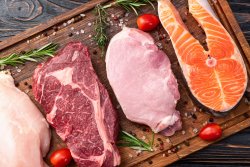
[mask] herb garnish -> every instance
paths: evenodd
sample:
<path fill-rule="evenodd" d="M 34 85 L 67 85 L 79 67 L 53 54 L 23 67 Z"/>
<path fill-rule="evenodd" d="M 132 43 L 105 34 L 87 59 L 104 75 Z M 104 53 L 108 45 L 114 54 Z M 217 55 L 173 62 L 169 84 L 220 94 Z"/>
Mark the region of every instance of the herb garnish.
<path fill-rule="evenodd" d="M 23 64 L 27 61 L 37 62 L 39 59 L 43 59 L 44 56 L 48 56 L 53 57 L 53 55 L 56 51 L 58 47 L 58 45 L 53 43 L 50 43 L 44 46 L 39 49 L 32 50 L 28 52 L 24 53 L 22 53 L 18 54 L 14 53 L 6 57 L 0 58 L 0 66 L 11 65 L 11 66 L 15 66 L 18 64 Z"/>
<path fill-rule="evenodd" d="M 95 9 L 95 11 L 97 15 L 96 20 L 96 24 L 94 40 L 95 40 L 98 46 L 101 50 L 102 51 L 101 56 L 104 56 L 105 52 L 105 49 L 109 40 L 108 36 L 107 35 L 106 29 L 108 26 L 108 24 L 106 20 L 107 18 L 108 13 L 107 13 L 106 9 L 111 7 L 118 6 L 123 8 L 127 10 L 128 11 L 134 11 L 137 16 L 138 14 L 138 10 L 139 8 L 148 4 L 149 4 L 154 8 L 153 2 L 155 2 L 155 0 L 115 0 L 115 1 L 109 4 L 103 6 L 100 4 L 97 5 Z"/>
<path fill-rule="evenodd" d="M 119 138 L 120 136 L 120 141 L 118 141 L 117 145 L 123 147 L 129 147 L 136 150 L 147 151 L 152 152 L 153 150 L 154 138 L 154 134 L 153 132 L 152 140 L 147 143 L 126 132 L 125 131 L 121 131 L 120 135 Z"/>

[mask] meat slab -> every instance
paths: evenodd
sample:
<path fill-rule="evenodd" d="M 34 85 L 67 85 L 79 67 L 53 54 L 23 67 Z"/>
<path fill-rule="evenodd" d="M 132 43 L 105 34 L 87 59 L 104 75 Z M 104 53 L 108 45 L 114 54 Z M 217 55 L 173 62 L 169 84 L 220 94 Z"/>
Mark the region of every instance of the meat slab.
<path fill-rule="evenodd" d="M 150 126 L 154 132 L 161 132 L 167 136 L 173 135 L 176 131 L 181 129 L 181 124 L 179 111 L 175 110 L 176 104 L 180 97 L 178 89 L 178 85 L 174 75 L 172 73 L 170 61 L 164 52 L 160 51 L 154 43 L 153 38 L 148 34 L 136 29 L 124 28 L 121 32 L 114 36 L 109 45 L 106 57 L 106 66 L 108 78 L 111 85 L 122 108 L 126 116 L 129 120 Z"/>
<path fill-rule="evenodd" d="M 90 56 L 87 47 L 79 42 L 71 42 L 64 47 L 56 56 L 49 61 L 39 66 L 36 70 L 33 78 L 34 82 L 33 89 L 36 100 L 42 105 L 46 112 L 48 122 L 55 128 L 57 133 L 66 143 L 75 161 L 79 167 L 110 167 L 120 165 L 120 156 L 116 147 L 115 143 L 118 132 L 118 124 L 116 112 L 111 103 L 108 93 L 97 77 L 92 66 Z"/>
<path fill-rule="evenodd" d="M 0 124 L 1 122 L 0 131 L 1 136 L 0 139 L 0 167 L 43 167 L 48 166 L 44 163 L 43 159 L 46 155 L 49 149 L 50 143 L 50 135 L 49 126 L 42 114 L 32 102 L 28 96 L 17 88 L 15 87 L 13 78 L 8 72 L 2 71 L 0 73 Z"/>

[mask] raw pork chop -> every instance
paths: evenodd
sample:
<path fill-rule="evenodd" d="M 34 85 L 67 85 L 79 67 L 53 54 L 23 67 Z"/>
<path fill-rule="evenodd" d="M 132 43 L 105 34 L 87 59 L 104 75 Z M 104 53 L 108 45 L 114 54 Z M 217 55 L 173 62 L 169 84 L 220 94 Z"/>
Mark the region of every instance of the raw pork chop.
<path fill-rule="evenodd" d="M 238 49 L 232 38 L 220 22 L 206 0 L 189 0 L 189 8 L 190 12 L 199 23 L 206 33 L 207 39 L 207 44 L 209 51 L 206 51 L 200 43 L 190 33 L 185 26 L 178 12 L 172 3 L 168 0 L 159 0 L 158 3 L 159 8 L 158 10 L 160 19 L 164 27 L 170 36 L 180 64 L 189 87 L 192 93 L 200 103 L 212 110 L 218 111 L 216 115 L 220 112 L 226 112 L 233 108 L 241 99 L 246 89 L 247 83 L 247 74 L 244 62 Z"/>
<path fill-rule="evenodd" d="M 47 119 L 56 130 L 57 134 L 64 140 L 69 148 L 74 159 L 79 167 L 110 167 L 120 165 L 120 157 L 115 142 L 118 132 L 118 125 L 116 112 L 111 103 L 108 93 L 97 77 L 92 66 L 90 56 L 86 46 L 83 45 L 79 42 L 73 42 L 68 44 L 52 59 L 44 64 L 40 65 L 36 70 L 34 76 L 34 94 L 36 99 L 44 108 L 47 114 Z"/>
<path fill-rule="evenodd" d="M 0 139 L 0 167 L 41 167 L 48 166 L 44 163 L 43 158 L 47 153 L 49 149 L 50 141 L 50 134 L 49 127 L 45 119 L 37 108 L 32 102 L 28 96 L 15 87 L 13 79 L 9 73 L 2 71 L 0 74 L 0 124 L 1 122 L 0 131 L 1 136 Z"/>
<path fill-rule="evenodd" d="M 153 38 L 148 34 L 136 29 L 124 28 L 121 32 L 114 36 L 109 45 L 106 57 L 106 68 L 109 81 L 124 112 L 127 118 L 132 121 L 148 125 L 155 133 L 162 131 L 167 136 L 173 135 L 177 130 L 181 129 L 180 113 L 175 109 L 176 104 L 180 97 L 178 90 L 178 84 L 171 70 L 171 65 L 169 60 L 165 53 L 159 50 L 155 44 Z"/>

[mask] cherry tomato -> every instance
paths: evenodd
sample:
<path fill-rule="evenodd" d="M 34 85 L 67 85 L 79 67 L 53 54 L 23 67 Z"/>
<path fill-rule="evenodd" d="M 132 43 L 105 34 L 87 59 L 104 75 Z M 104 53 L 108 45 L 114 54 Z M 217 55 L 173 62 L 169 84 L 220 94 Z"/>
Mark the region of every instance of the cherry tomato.
<path fill-rule="evenodd" d="M 222 136 L 222 130 L 220 126 L 218 124 L 214 123 L 210 123 L 208 124 L 202 128 L 200 132 L 199 133 L 199 137 L 204 140 L 210 141 L 214 141 L 218 139 Z"/>
<path fill-rule="evenodd" d="M 139 16 L 137 20 L 137 24 L 139 29 L 143 31 L 150 31 L 154 29 L 158 26 L 160 22 L 158 16 L 151 14 L 144 14 L 140 16 Z"/>
<path fill-rule="evenodd" d="M 72 159 L 72 157 L 69 149 L 67 148 L 64 148 L 57 150 L 51 154 L 50 159 L 51 164 L 55 167 L 65 167 L 69 164 Z"/>

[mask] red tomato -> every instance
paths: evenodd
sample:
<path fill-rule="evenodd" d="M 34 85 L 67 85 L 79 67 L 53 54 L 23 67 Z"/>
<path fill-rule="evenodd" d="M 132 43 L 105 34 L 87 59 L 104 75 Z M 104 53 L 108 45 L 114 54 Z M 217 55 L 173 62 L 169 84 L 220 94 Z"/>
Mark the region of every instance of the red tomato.
<path fill-rule="evenodd" d="M 211 141 L 213 141 L 219 139 L 222 135 L 222 130 L 220 126 L 218 124 L 214 123 L 210 123 L 208 124 L 202 128 L 200 132 L 199 133 L 199 137 L 204 140 Z"/>
<path fill-rule="evenodd" d="M 72 157 L 69 149 L 67 148 L 64 148 L 57 150 L 51 154 L 50 159 L 51 164 L 55 167 L 65 167 L 69 164 L 72 159 Z"/>
<path fill-rule="evenodd" d="M 139 29 L 143 31 L 150 31 L 154 29 L 158 26 L 160 22 L 158 16 L 151 14 L 144 14 L 140 16 L 139 16 L 137 20 L 137 24 Z"/>

